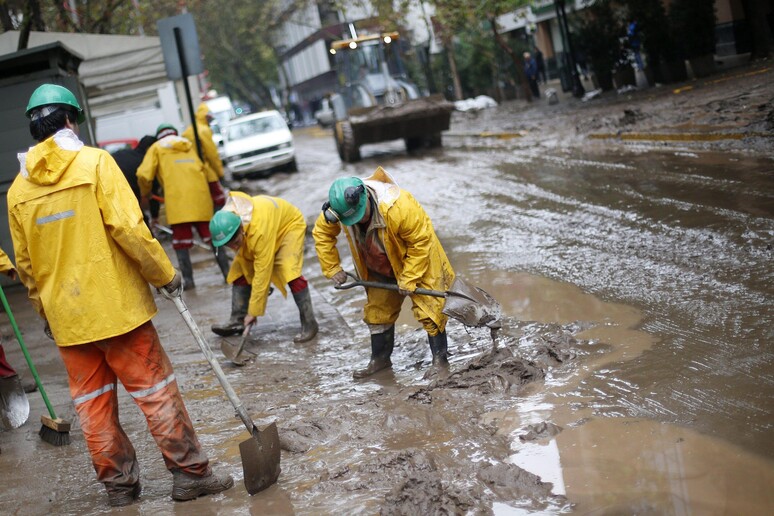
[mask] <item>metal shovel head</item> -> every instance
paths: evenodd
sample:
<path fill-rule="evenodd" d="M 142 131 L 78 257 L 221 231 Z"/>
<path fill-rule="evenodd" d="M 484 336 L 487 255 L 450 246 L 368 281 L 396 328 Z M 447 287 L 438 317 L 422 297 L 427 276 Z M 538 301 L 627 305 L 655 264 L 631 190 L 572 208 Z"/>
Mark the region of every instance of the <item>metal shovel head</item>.
<path fill-rule="evenodd" d="M 224 356 L 236 366 L 243 366 L 252 358 L 252 354 L 244 349 L 245 346 L 246 336 L 243 336 L 239 345 L 235 345 L 227 339 L 222 339 L 221 344 L 221 350 Z"/>
<path fill-rule="evenodd" d="M 468 326 L 474 327 L 487 326 L 491 328 L 500 328 L 501 307 L 494 298 L 482 289 L 468 284 L 459 277 L 456 277 L 448 291 L 444 308 L 442 312 Z"/>
<path fill-rule="evenodd" d="M 245 488 L 251 496 L 267 488 L 276 482 L 281 472 L 280 463 L 280 442 L 276 422 L 261 428 L 254 426 L 252 437 L 240 443 L 239 448 L 243 468 Z"/>
<path fill-rule="evenodd" d="M 6 378 L 0 378 L 0 425 L 6 430 L 18 428 L 26 422 L 28 418 L 30 409 L 28 400 L 18 375 Z"/>

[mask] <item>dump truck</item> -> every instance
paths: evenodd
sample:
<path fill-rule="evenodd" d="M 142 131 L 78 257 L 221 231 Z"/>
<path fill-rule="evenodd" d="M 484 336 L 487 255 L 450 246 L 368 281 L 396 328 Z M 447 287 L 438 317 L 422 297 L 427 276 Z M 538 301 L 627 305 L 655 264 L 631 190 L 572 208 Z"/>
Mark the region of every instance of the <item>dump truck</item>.
<path fill-rule="evenodd" d="M 334 116 L 333 132 L 337 150 L 342 161 L 350 163 L 360 161 L 360 149 L 362 145 L 400 139 L 404 139 L 408 152 L 424 147 L 437 147 L 442 145 L 441 132 L 449 129 L 450 119 L 454 106 L 441 95 L 422 96 L 418 87 L 409 80 L 400 55 L 398 32 L 366 35 L 335 41 L 331 44 L 330 52 L 335 55 L 339 89 L 329 96 Z"/>

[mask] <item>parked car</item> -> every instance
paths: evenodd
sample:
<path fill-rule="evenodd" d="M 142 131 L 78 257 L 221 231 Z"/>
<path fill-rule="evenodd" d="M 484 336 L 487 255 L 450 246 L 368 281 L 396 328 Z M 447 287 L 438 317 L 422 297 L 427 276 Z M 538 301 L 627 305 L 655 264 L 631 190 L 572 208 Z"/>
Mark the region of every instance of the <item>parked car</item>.
<path fill-rule="evenodd" d="M 98 142 L 98 146 L 112 154 L 113 153 L 119 150 L 126 149 L 132 149 L 136 147 L 138 143 L 139 143 L 137 139 L 116 139 L 114 140 L 106 140 Z"/>
<path fill-rule="evenodd" d="M 271 110 L 231 120 L 225 127 L 224 135 L 223 154 L 225 163 L 233 178 L 239 178 L 250 174 L 259 172 L 268 173 L 275 169 L 282 168 L 292 172 L 297 171 L 297 167 L 292 134 L 281 114 L 275 110 Z"/>

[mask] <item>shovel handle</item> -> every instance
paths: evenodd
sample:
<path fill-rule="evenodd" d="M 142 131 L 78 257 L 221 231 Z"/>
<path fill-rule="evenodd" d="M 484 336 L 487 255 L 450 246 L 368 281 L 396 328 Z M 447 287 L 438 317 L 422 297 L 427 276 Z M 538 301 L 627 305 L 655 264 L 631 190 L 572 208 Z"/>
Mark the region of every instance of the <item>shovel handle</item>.
<path fill-rule="evenodd" d="M 218 380 L 237 413 L 249 432 L 253 434 L 255 430 L 255 426 L 237 395 L 227 380 L 223 371 L 198 326 L 191 315 L 181 296 L 177 295 L 175 296 L 166 296 L 172 299 L 178 311 L 183 318 L 206 359 L 209 363 Z"/>
<path fill-rule="evenodd" d="M 353 280 L 352 282 L 334 286 L 335 288 L 340 290 L 349 289 L 358 286 L 369 288 L 376 288 L 395 291 L 399 291 L 399 287 L 395 284 L 367 281 L 360 280 L 351 274 L 347 273 Z M 418 288 L 413 291 L 413 294 L 423 295 L 446 298 L 448 293 L 439 291 L 421 288 Z"/>

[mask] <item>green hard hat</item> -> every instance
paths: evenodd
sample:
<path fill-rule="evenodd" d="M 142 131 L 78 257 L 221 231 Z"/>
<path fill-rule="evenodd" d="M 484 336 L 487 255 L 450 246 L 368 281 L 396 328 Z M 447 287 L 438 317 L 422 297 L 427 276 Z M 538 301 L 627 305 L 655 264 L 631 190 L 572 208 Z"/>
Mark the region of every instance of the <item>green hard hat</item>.
<path fill-rule="evenodd" d="M 365 186 L 362 180 L 356 177 L 344 177 L 334 181 L 329 190 L 329 200 L 331 209 L 335 212 L 342 224 L 349 226 L 356 224 L 362 219 L 365 213 L 367 198 L 365 191 Z"/>
<path fill-rule="evenodd" d="M 175 126 L 169 123 L 162 123 L 157 127 L 156 132 L 156 139 L 160 139 L 173 133 L 177 136 L 178 132 Z"/>
<path fill-rule="evenodd" d="M 212 242 L 215 247 L 220 247 L 229 242 L 237 231 L 241 224 L 241 219 L 235 212 L 224 210 L 219 210 L 214 215 L 209 224 L 210 232 L 212 236 Z"/>
<path fill-rule="evenodd" d="M 25 114 L 30 117 L 32 110 L 43 106 L 60 104 L 70 106 L 77 110 L 77 123 L 80 124 L 85 121 L 85 115 L 74 94 L 68 89 L 62 86 L 54 84 L 42 84 L 31 94 Z"/>

